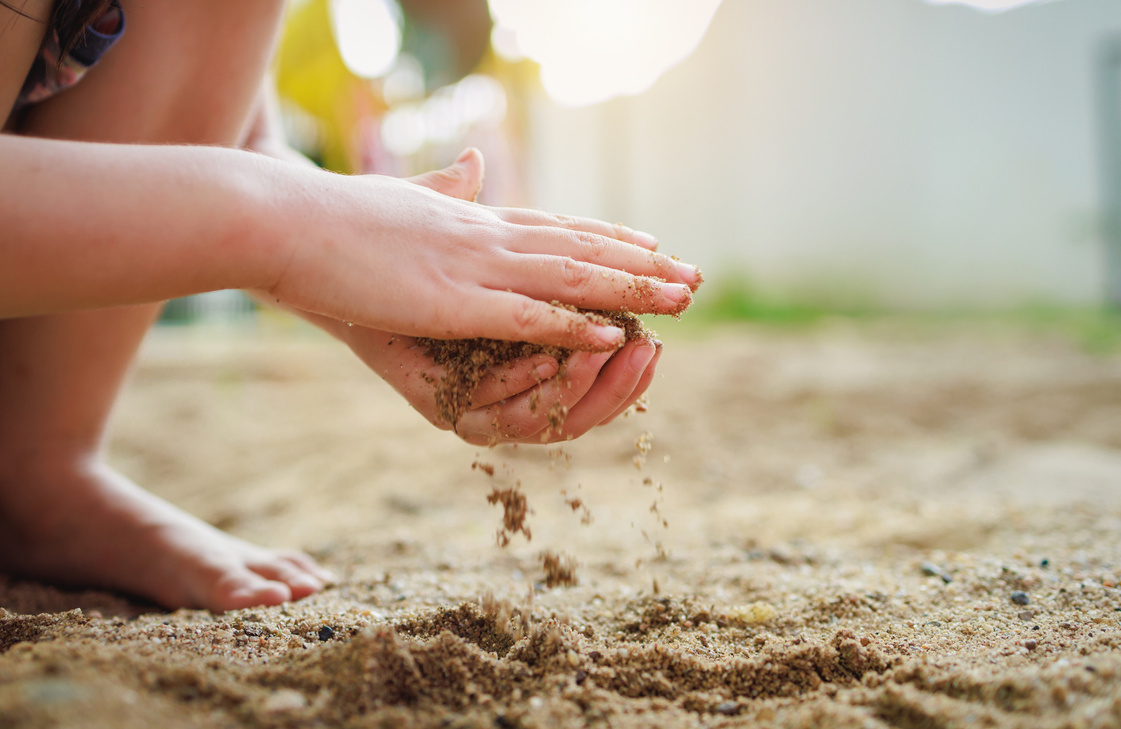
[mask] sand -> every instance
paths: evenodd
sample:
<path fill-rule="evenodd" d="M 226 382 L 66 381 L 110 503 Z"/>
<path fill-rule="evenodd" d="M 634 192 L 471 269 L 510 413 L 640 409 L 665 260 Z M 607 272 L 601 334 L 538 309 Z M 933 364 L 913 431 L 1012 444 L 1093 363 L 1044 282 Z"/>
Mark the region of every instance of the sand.
<path fill-rule="evenodd" d="M 339 584 L 296 604 L 215 615 L 200 611 L 167 612 L 106 592 L 64 590 L 0 577 L 0 725 L 23 727 L 449 727 L 656 726 L 669 727 L 1115 727 L 1121 718 L 1121 355 L 1087 355 L 1067 341 L 999 327 L 836 323 L 797 333 L 733 327 L 703 333 L 658 323 L 666 349 L 647 412 L 630 416 L 563 447 L 473 448 L 428 425 L 341 348 L 314 336 L 161 330 L 147 342 L 136 377 L 119 410 L 111 459 L 130 476 L 215 524 L 251 541 L 304 548 L 342 575 Z M 486 497 L 519 481 L 528 501 L 532 543 L 516 532 L 504 550 L 494 544 L 504 513 Z M 541 553 L 563 554 L 579 563 L 577 585 L 548 587 Z"/>

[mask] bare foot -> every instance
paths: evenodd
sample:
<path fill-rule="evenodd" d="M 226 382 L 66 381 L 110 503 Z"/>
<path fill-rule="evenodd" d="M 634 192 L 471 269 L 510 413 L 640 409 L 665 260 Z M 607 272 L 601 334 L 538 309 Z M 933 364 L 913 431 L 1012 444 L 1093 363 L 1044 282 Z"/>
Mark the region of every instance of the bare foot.
<path fill-rule="evenodd" d="M 0 475 L 0 572 L 58 584 L 114 589 L 149 599 L 168 608 L 203 608 L 218 612 L 295 600 L 318 592 L 332 576 L 301 552 L 275 552 L 229 536 L 152 495 L 98 460 L 67 464 L 65 459 L 36 458 L 35 466 L 4 467 Z"/>

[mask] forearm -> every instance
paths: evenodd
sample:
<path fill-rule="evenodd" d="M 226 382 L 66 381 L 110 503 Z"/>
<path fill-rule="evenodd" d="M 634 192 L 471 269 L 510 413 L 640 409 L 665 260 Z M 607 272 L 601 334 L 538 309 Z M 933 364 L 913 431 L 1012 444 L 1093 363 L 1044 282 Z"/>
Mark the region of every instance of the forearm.
<path fill-rule="evenodd" d="M 268 288 L 282 270 L 284 255 L 270 229 L 276 221 L 266 187 L 276 164 L 252 154 L 211 147 L 168 147 L 61 142 L 0 134 L 0 318 L 146 302 L 224 288 Z"/>

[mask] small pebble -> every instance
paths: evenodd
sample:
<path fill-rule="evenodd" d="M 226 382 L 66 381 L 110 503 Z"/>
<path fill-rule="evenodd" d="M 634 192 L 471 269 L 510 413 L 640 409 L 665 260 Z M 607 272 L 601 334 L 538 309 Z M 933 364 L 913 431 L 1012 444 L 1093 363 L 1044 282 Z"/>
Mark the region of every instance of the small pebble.
<path fill-rule="evenodd" d="M 938 577 L 946 584 L 952 583 L 952 578 L 947 574 L 937 565 L 931 562 L 924 562 L 919 566 L 924 575 Z"/>
<path fill-rule="evenodd" d="M 1037 641 L 1033 639 L 1029 639 L 1024 642 L 1024 646 L 1028 651 L 1032 651 L 1036 649 L 1038 645 Z"/>
<path fill-rule="evenodd" d="M 327 641 L 334 637 L 335 632 L 330 626 L 324 626 L 319 629 L 318 633 L 318 637 L 320 641 Z"/>
<path fill-rule="evenodd" d="M 924 575 L 941 577 L 943 573 L 940 567 L 932 562 L 925 561 L 921 563 L 920 568 Z"/>
<path fill-rule="evenodd" d="M 1049 567 L 1050 565 L 1050 560 L 1046 558 L 1043 558 L 1040 563 L 1040 567 L 1045 568 Z"/>
<path fill-rule="evenodd" d="M 1019 613 L 1018 615 L 1019 619 L 1026 621 L 1032 620 L 1035 616 L 1035 612 L 1032 610 L 1027 610 Z"/>
<path fill-rule="evenodd" d="M 265 712 L 272 713 L 276 713 L 294 711 L 304 708 L 307 704 L 307 700 L 300 692 L 290 689 L 282 689 L 270 695 L 265 699 L 263 707 Z"/>
<path fill-rule="evenodd" d="M 714 709 L 715 712 L 719 714 L 728 716 L 736 714 L 738 709 L 738 704 L 733 701 L 726 701 L 717 705 Z"/>
<path fill-rule="evenodd" d="M 1020 591 L 1015 591 L 1011 593 L 1010 598 L 1013 603 L 1021 606 L 1030 604 L 1030 599 L 1026 592 Z"/>

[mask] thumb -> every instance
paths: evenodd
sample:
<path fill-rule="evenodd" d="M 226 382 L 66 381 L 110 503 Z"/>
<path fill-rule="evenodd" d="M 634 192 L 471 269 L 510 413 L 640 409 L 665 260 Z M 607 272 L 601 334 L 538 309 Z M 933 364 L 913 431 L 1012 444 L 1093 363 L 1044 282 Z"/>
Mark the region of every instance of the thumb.
<path fill-rule="evenodd" d="M 464 200 L 473 201 L 481 189 L 484 175 L 484 161 L 481 152 L 474 148 L 465 149 L 452 165 L 441 170 L 431 171 L 408 179 L 407 181 L 426 187 L 442 194 Z"/>

